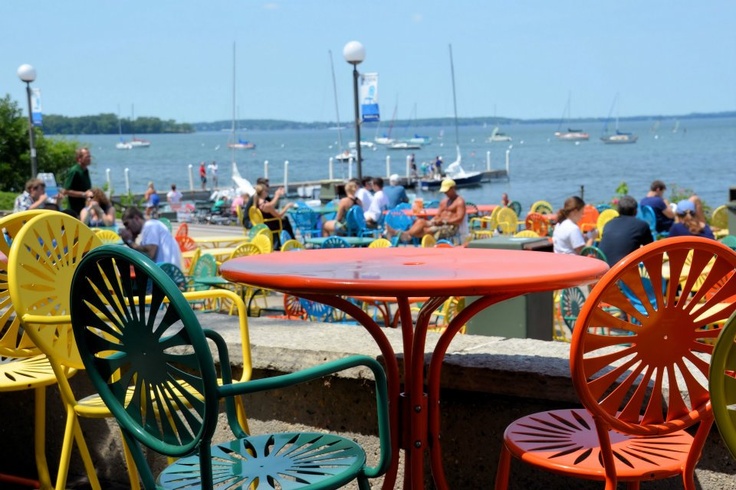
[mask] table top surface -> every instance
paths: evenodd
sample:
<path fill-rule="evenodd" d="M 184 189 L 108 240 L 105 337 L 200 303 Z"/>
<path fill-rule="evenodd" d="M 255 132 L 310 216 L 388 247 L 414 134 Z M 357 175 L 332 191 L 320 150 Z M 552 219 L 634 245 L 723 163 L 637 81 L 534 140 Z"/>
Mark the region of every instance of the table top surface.
<path fill-rule="evenodd" d="M 483 295 L 499 292 L 520 294 L 561 289 L 598 280 L 609 268 L 605 262 L 587 257 L 528 251 L 484 249 L 399 247 L 395 248 L 377 248 L 323 249 L 303 251 L 298 253 L 279 253 L 236 258 L 222 264 L 221 273 L 226 279 L 289 292 L 383 296 L 406 296 Z"/>

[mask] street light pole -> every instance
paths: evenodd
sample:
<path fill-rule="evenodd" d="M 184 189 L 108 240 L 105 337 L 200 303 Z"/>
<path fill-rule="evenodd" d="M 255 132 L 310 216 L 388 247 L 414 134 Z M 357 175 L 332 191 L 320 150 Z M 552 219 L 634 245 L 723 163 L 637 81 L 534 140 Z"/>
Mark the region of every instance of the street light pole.
<path fill-rule="evenodd" d="M 361 121 L 360 120 L 359 94 L 358 89 L 359 73 L 356 66 L 361 63 L 365 58 L 365 50 L 362 44 L 357 41 L 351 41 L 344 46 L 343 53 L 345 60 L 349 63 L 353 65 L 353 83 L 354 101 L 355 123 L 356 145 L 357 167 L 357 178 L 362 181 L 362 152 L 360 130 Z"/>
<path fill-rule="evenodd" d="M 35 143 L 35 137 L 33 127 L 32 104 L 32 91 L 30 85 L 36 78 L 36 71 L 31 65 L 25 64 L 19 67 L 17 73 L 21 80 L 26 83 L 26 88 L 28 108 L 29 134 L 31 169 L 31 178 L 36 178 L 38 171 Z"/>

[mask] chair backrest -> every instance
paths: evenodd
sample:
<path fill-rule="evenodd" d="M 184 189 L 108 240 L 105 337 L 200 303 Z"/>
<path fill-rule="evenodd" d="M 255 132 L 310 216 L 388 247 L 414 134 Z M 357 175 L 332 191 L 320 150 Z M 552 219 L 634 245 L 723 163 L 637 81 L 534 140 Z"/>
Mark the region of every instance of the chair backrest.
<path fill-rule="evenodd" d="M 280 250 L 283 252 L 288 251 L 302 250 L 305 248 L 302 243 L 295 239 L 289 239 L 291 240 L 283 241 Z"/>
<path fill-rule="evenodd" d="M 713 211 L 710 222 L 711 227 L 719 229 L 729 230 L 728 215 L 728 211 L 725 205 L 719 206 Z M 733 230 L 733 233 L 736 233 L 736 230 Z"/>
<path fill-rule="evenodd" d="M 554 212 L 554 208 L 549 202 L 542 200 L 533 203 L 530 208 L 529 212 L 543 214 L 549 214 Z"/>
<path fill-rule="evenodd" d="M 160 263 L 159 266 L 166 274 L 176 285 L 180 291 L 184 292 L 187 291 L 187 280 L 184 274 L 180 268 L 173 264 L 169 263 Z"/>
<path fill-rule="evenodd" d="M 580 254 L 581 255 L 596 258 L 607 262 L 607 258 L 604 252 L 600 248 L 590 245 L 592 246 L 585 246 L 581 249 Z"/>
<path fill-rule="evenodd" d="M 217 376 L 213 359 L 202 328 L 182 293 L 166 274 L 147 257 L 129 248 L 109 245 L 92 250 L 81 261 L 71 283 L 71 317 L 76 343 L 88 375 L 104 402 L 116 418 L 127 438 L 132 438 L 157 452 L 174 457 L 190 454 L 204 444 L 208 445 L 216 426 L 218 413 Z M 193 389 L 198 393 L 185 404 L 181 399 L 168 397 L 169 393 L 185 393 Z M 151 308 L 142 308 L 147 289 L 153 297 Z M 129 399 L 129 388 L 135 391 Z M 130 448 L 139 453 L 137 445 Z"/>
<path fill-rule="evenodd" d="M 259 248 L 263 254 L 271 253 L 273 250 L 273 245 L 270 232 L 267 234 L 259 233 L 249 241 L 253 244 L 259 247 Z"/>
<path fill-rule="evenodd" d="M 518 217 L 510 207 L 498 207 L 499 211 L 496 215 L 497 225 L 502 234 L 511 235 L 517 232 L 518 226 Z"/>
<path fill-rule="evenodd" d="M 68 322 L 45 325 L 30 321 L 29 316 L 48 320 L 70 313 L 70 299 L 69 290 L 74 272 L 85 254 L 103 244 L 94 232 L 80 221 L 66 214 L 57 212 L 46 212 L 31 219 L 20 230 L 15 239 L 8 258 L 8 291 L 17 316 L 21 319 L 24 331 L 42 351 L 65 366 L 78 369 L 83 368 L 77 352 Z M 127 248 L 117 245 L 108 245 L 117 248 Z"/>
<path fill-rule="evenodd" d="M 188 224 L 183 222 L 179 224 L 176 231 L 175 236 L 188 236 L 189 232 L 188 228 Z"/>
<path fill-rule="evenodd" d="M 346 214 L 346 230 L 348 235 L 355 236 L 359 236 L 363 231 L 367 229 L 366 221 L 364 216 L 362 207 L 358 205 L 353 205 L 348 210 Z"/>
<path fill-rule="evenodd" d="M 618 211 L 611 209 L 606 209 L 600 213 L 597 222 L 598 239 L 600 239 L 603 235 L 605 224 L 612 219 L 619 215 Z"/>
<path fill-rule="evenodd" d="M 189 251 L 197 249 L 199 246 L 194 240 L 193 238 L 187 235 L 178 235 L 174 237 L 178 244 L 181 251 Z"/>
<path fill-rule="evenodd" d="M 654 211 L 652 207 L 647 205 L 639 205 L 637 213 L 637 218 L 641 219 L 647 223 L 654 238 L 657 236 L 656 227 L 656 216 Z"/>
<path fill-rule="evenodd" d="M 248 242 L 238 245 L 236 248 L 231 254 L 229 258 L 232 259 L 237 257 L 261 254 L 261 248 L 255 244 Z"/>
<path fill-rule="evenodd" d="M 368 248 L 388 248 L 392 246 L 391 242 L 388 239 L 384 238 L 378 238 L 374 240 L 368 245 Z"/>
<path fill-rule="evenodd" d="M 436 245 L 437 241 L 433 235 L 429 234 L 422 236 L 421 243 L 421 247 L 430 248 L 434 247 Z"/>
<path fill-rule="evenodd" d="M 262 212 L 255 206 L 250 206 L 248 210 L 248 215 L 250 220 L 253 225 L 264 224 L 264 218 Z"/>
<path fill-rule="evenodd" d="M 733 384 L 736 371 L 736 358 L 734 354 L 736 349 L 736 313 L 728 320 L 719 337 L 714 349 L 710 368 L 709 389 L 715 421 L 725 445 L 729 450 L 733 458 L 736 458 L 736 423 L 733 418 L 733 407 L 736 403 L 736 385 Z"/>
<path fill-rule="evenodd" d="M 313 234 L 321 232 L 320 219 L 320 214 L 314 210 L 306 206 L 301 206 L 290 212 L 290 215 L 297 229 L 305 237 L 311 237 Z"/>
<path fill-rule="evenodd" d="M 542 214 L 538 213 L 533 213 L 529 212 L 525 219 L 525 228 L 532 231 L 536 232 L 540 236 L 548 236 L 549 230 L 549 225 L 546 218 Z"/>
<path fill-rule="evenodd" d="M 120 235 L 116 232 L 112 230 L 101 228 L 93 228 L 94 231 L 103 244 L 118 244 L 122 242 Z"/>
<path fill-rule="evenodd" d="M 655 242 L 635 251 L 612 267 L 591 291 L 575 324 L 570 354 L 570 367 L 574 385 L 580 399 L 603 430 L 597 432 L 607 434 L 607 429 L 634 435 L 662 435 L 687 428 L 701 421 L 695 440 L 701 440 L 701 447 L 692 447 L 693 454 L 699 454 L 712 420 L 707 379 L 712 342 L 719 334 L 720 324 L 736 311 L 736 253 L 715 241 L 697 237 L 678 237 Z M 699 290 L 694 291 L 692 285 L 700 276 L 706 276 Z M 687 281 L 669 280 L 664 271 L 669 271 L 669 278 L 687 277 Z M 690 268 L 685 265 L 688 254 L 693 256 Z"/>
<path fill-rule="evenodd" d="M 529 229 L 525 229 L 525 230 L 520 231 L 513 235 L 513 237 L 518 238 L 539 238 L 539 234 L 534 231 Z"/>
<path fill-rule="evenodd" d="M 348 241 L 341 237 L 337 236 L 330 236 L 322 243 L 322 248 L 350 248 L 351 246 Z"/>
<path fill-rule="evenodd" d="M 294 238 L 291 235 L 288 230 L 282 230 L 279 235 L 279 240 L 281 244 L 282 244 Z"/>
<path fill-rule="evenodd" d="M 578 223 L 578 225 L 582 232 L 587 232 L 592 230 L 597 227 L 597 221 L 599 214 L 599 212 L 596 207 L 590 204 L 586 204 L 583 209 L 583 213 Z"/>
<path fill-rule="evenodd" d="M 209 254 L 205 253 L 200 256 L 198 261 L 194 264 L 191 275 L 194 277 L 213 277 L 217 275 L 217 263 L 215 257 Z"/>
<path fill-rule="evenodd" d="M 508 207 L 512 209 L 517 215 L 517 216 L 521 216 L 522 208 L 521 204 L 517 201 L 511 201 L 508 205 Z"/>
<path fill-rule="evenodd" d="M 199 260 L 201 256 L 202 252 L 202 248 L 195 248 L 193 255 L 190 259 L 182 258 L 182 266 L 185 267 L 186 274 L 191 275 L 194 267 Z"/>
<path fill-rule="evenodd" d="M 38 215 L 55 211 L 41 210 L 30 210 L 10 214 L 0 219 L 0 228 L 4 234 L 4 239 L 0 239 L 0 253 L 3 257 L 0 261 L 0 321 L 3 326 L 0 330 L 0 356 L 27 357 L 38 355 L 40 351 L 21 326 L 20 320 L 16 314 L 16 309 L 9 295 L 8 282 L 8 261 L 11 245 L 15 240 L 23 226 Z"/>
<path fill-rule="evenodd" d="M 259 234 L 266 233 L 271 234 L 270 230 L 267 225 L 263 223 L 253 225 L 248 232 L 248 238 L 252 240 L 256 236 Z"/>
<path fill-rule="evenodd" d="M 165 225 L 170 233 L 172 232 L 172 226 L 171 222 L 168 218 L 164 217 L 159 217 L 158 220 Z"/>

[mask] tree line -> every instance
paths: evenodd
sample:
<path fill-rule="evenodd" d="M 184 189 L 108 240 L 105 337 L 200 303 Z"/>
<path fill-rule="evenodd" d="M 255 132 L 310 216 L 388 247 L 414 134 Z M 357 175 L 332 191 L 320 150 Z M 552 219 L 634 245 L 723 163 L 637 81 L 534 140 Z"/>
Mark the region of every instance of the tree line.
<path fill-rule="evenodd" d="M 121 133 L 125 135 L 136 134 L 188 133 L 194 132 L 193 125 L 186 123 L 178 123 L 173 120 L 164 120 L 154 117 L 139 117 L 134 120 L 127 118 L 119 118 L 113 113 L 105 113 L 96 115 L 72 117 L 57 115 L 43 115 L 43 131 L 47 134 L 69 134 L 73 135 L 88 134 L 116 134 Z"/>

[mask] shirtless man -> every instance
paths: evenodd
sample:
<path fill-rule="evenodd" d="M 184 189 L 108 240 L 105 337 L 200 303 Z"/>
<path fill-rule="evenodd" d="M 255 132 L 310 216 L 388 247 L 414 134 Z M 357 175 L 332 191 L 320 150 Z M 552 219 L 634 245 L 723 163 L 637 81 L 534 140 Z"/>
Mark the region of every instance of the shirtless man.
<path fill-rule="evenodd" d="M 456 183 L 451 179 L 447 178 L 442 181 L 440 192 L 445 193 L 447 197 L 440 202 L 437 215 L 430 220 L 418 219 L 412 225 L 409 230 L 400 233 L 400 241 L 407 242 L 414 238 L 421 238 L 428 234 L 432 234 L 437 239 L 447 238 L 456 235 L 459 228 L 466 218 L 466 205 L 465 200 L 456 192 Z M 392 236 L 398 232 L 389 229 L 389 235 Z"/>

